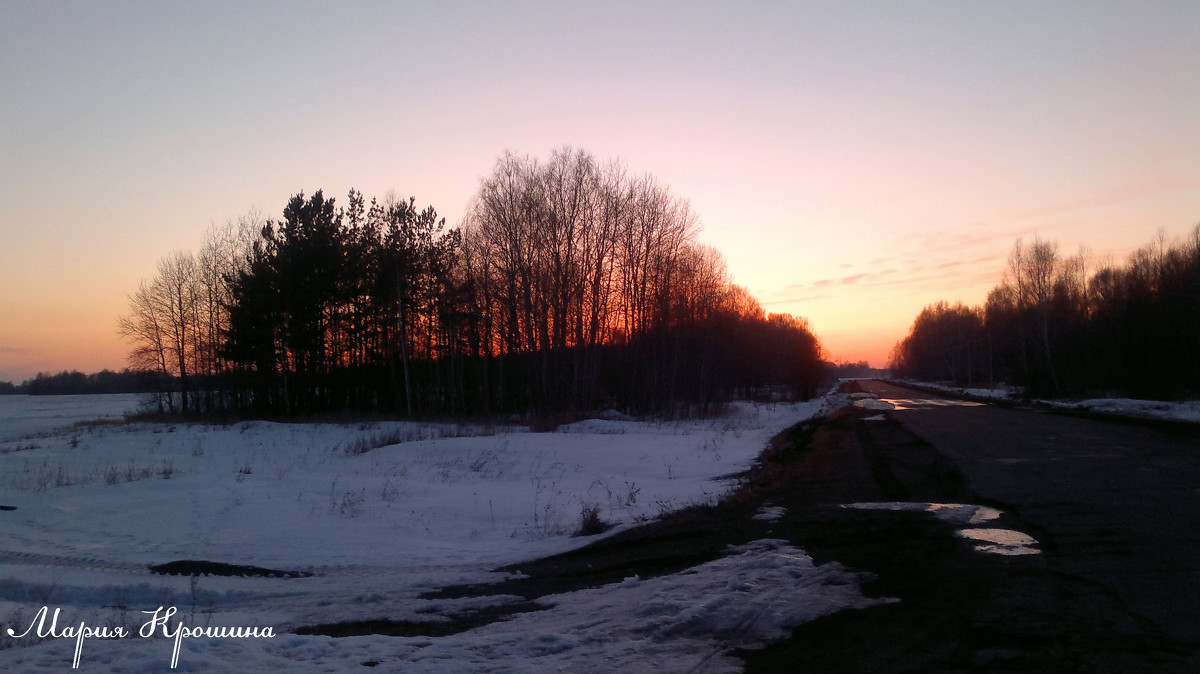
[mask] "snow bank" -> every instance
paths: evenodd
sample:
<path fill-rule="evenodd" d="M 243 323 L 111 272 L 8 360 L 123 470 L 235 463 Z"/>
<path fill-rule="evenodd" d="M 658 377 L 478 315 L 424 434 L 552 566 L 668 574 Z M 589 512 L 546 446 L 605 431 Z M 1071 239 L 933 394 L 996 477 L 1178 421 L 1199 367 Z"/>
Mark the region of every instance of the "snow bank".
<path fill-rule="evenodd" d="M 1171 402 L 1118 398 L 1101 398 L 1069 402 L 1065 401 L 1038 401 L 1047 406 L 1088 410 L 1094 412 L 1134 417 L 1200 423 L 1200 401 Z"/>

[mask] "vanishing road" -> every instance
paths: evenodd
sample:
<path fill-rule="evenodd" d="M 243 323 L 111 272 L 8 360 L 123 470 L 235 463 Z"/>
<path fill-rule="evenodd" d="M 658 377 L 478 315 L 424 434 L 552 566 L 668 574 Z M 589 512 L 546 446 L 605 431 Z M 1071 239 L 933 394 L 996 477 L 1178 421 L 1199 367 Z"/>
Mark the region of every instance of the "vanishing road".
<path fill-rule="evenodd" d="M 889 415 L 958 465 L 975 494 L 1015 509 L 1025 521 L 1039 528 L 1055 570 L 1085 578 L 1112 589 L 1130 609 L 1154 622 L 1174 639 L 1194 644 L 1200 640 L 1200 436 L 1199 429 L 1107 422 L 1028 410 L 1005 409 L 993 406 L 948 406 L 935 397 L 869 381 L 863 388 L 885 399 L 930 400 L 932 404 L 911 403 Z"/>
<path fill-rule="evenodd" d="M 915 501 L 951 500 L 990 506 L 1003 511 L 1002 525 L 1036 538 L 1038 554 L 1003 556 L 960 551 L 931 543 L 937 533 L 892 532 L 886 524 L 844 520 L 846 536 L 808 536 L 810 549 L 825 550 L 830 557 L 880 573 L 879 594 L 893 592 L 902 600 L 894 606 L 840 614 L 797 631 L 797 637 L 757 664 L 766 670 L 806 662 L 828 671 L 1200 671 L 1200 429 L 1195 426 L 1112 421 L 963 401 L 877 381 L 850 382 L 850 389 L 876 395 L 826 422 L 811 439 L 803 483 L 826 504 L 849 499 Z"/>

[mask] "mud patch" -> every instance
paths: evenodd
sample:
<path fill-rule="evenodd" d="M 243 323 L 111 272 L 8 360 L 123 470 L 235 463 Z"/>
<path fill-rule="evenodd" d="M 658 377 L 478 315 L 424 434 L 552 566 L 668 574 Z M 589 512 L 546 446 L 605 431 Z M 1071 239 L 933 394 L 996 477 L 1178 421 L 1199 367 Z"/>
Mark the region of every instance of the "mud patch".
<path fill-rule="evenodd" d="M 212 576 L 266 577 L 277 578 L 302 578 L 314 576 L 313 572 L 272 569 L 247 565 L 241 565 L 199 560 L 178 560 L 148 567 L 151 572 L 159 575 Z"/>

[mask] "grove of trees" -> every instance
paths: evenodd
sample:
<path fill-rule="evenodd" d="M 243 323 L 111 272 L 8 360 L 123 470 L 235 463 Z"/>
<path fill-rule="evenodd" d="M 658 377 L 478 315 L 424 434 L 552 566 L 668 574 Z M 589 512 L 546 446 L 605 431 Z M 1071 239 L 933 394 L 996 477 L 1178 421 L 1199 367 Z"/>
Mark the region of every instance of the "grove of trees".
<path fill-rule="evenodd" d="M 930 380 L 949 380 L 959 382 L 1007 382 L 1025 386 L 1031 394 L 1047 395 L 1119 393 L 1134 396 L 1168 399 L 1200 395 L 1200 229 L 1198 225 L 1185 240 L 1169 244 L 1164 234 L 1134 253 L 1123 266 L 1105 265 L 1089 274 L 1086 256 L 1060 257 L 1055 243 L 1037 239 L 1027 245 L 1018 240 L 1010 255 L 1004 277 L 980 308 L 941 302 L 926 307 L 916 318 L 909 334 L 893 350 L 891 368 L 902 376 Z"/>
<path fill-rule="evenodd" d="M 166 404 L 185 412 L 227 410 L 289 416 L 356 410 L 416 415 L 526 413 L 544 414 L 613 407 L 637 412 L 687 409 L 700 414 L 732 396 L 757 395 L 768 389 L 810 398 L 824 377 L 819 343 L 805 321 L 785 314 L 768 315 L 746 291 L 731 282 L 719 252 L 696 241 L 698 224 L 689 204 L 649 176 L 634 176 L 618 162 L 601 164 L 586 152 L 563 147 L 545 161 L 505 153 L 481 184 L 459 228 L 448 228 L 432 207 L 417 209 L 414 199 L 368 200 L 353 190 L 343 206 L 319 192 L 291 197 L 280 220 L 250 218 L 211 233 L 200 254 L 178 253 L 161 260 L 156 278 L 139 286 L 119 329 L 133 344 L 132 364 L 173 377 L 182 395 L 166 397 Z"/>

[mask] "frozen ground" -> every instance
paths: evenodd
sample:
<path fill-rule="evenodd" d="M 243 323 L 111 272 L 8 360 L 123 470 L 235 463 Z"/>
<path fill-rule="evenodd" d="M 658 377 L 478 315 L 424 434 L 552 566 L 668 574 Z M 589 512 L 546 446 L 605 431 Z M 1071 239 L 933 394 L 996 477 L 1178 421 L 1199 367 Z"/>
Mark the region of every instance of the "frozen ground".
<path fill-rule="evenodd" d="M 346 425 L 249 422 L 226 426 L 148 423 L 71 425 L 124 411 L 115 398 L 89 410 L 71 403 L 102 403 L 92 399 L 22 401 L 0 413 L 0 639 L 0 672 L 69 670 L 77 653 L 82 671 L 169 671 L 174 643 L 159 626 L 153 639 L 138 634 L 156 608 L 177 610 L 170 626 L 272 629 L 272 638 L 222 638 L 209 634 L 180 639 L 179 671 L 345 671 L 373 662 L 395 671 L 677 670 L 728 671 L 740 664 L 723 653 L 783 636 L 787 627 L 841 608 L 866 605 L 855 576 L 834 563 L 815 567 L 804 552 L 772 539 L 730 550 L 728 556 L 681 573 L 544 598 L 550 608 L 445 637 L 332 637 L 296 635 L 297 626 L 360 620 L 440 621 L 506 598 L 421 599 L 423 592 L 447 585 L 501 580 L 490 568 L 570 549 L 590 540 L 572 536 L 586 507 L 621 529 L 675 508 L 713 501 L 731 485 L 721 477 L 746 469 L 772 436 L 786 427 L 848 402 L 841 395 L 794 405 L 736 405 L 724 419 L 646 423 L 608 415 L 537 434 L 518 428 L 419 425 L 395 422 Z M 159 576 L 145 567 L 180 560 L 201 560 L 298 572 L 304 577 Z M 125 637 L 76 639 L 64 629 L 81 625 Z M 35 638 L 38 611 L 46 606 L 46 631 L 60 609 L 55 637 Z"/>

